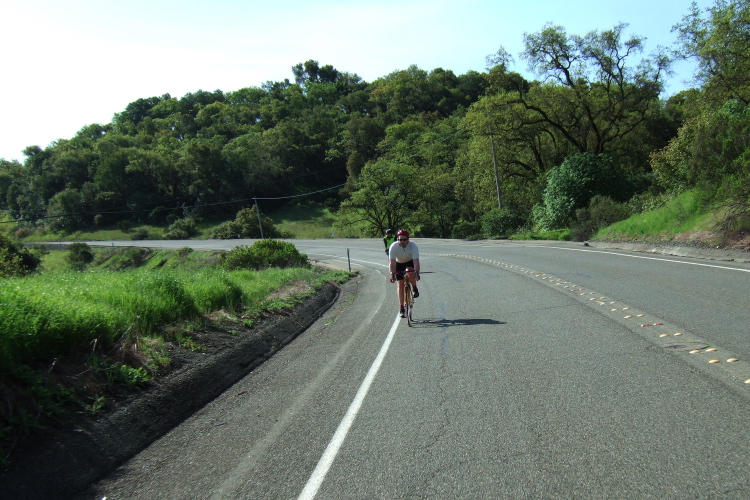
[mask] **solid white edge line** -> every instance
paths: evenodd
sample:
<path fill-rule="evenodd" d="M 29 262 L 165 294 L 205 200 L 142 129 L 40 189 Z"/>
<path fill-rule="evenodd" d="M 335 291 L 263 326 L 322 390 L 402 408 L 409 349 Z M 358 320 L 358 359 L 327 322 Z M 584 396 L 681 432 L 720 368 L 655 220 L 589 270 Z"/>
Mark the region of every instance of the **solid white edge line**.
<path fill-rule="evenodd" d="M 326 476 L 357 415 L 373 381 L 378 372 L 391 343 L 399 324 L 398 315 L 378 355 L 374 361 L 341 422 L 298 498 L 298 500 L 310 500 L 314 498 Z"/>

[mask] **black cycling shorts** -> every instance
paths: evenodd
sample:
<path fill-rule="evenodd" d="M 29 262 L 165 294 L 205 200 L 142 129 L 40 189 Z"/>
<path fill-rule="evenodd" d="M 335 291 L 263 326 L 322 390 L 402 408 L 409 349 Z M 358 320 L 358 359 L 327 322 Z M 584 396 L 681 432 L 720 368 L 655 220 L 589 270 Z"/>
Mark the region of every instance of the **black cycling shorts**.
<path fill-rule="evenodd" d="M 414 264 L 413 260 L 404 263 L 400 263 L 396 262 L 396 276 L 397 280 L 403 280 L 404 278 L 403 271 L 407 270 L 406 269 L 406 268 L 410 268 L 414 269 Z M 403 274 L 398 274 L 398 273 L 402 273 Z"/>

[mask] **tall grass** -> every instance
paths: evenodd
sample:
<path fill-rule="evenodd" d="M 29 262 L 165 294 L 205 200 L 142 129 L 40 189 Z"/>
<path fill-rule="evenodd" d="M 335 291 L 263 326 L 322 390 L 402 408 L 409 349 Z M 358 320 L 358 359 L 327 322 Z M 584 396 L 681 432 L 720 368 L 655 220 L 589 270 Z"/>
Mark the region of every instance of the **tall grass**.
<path fill-rule="evenodd" d="M 195 320 L 215 310 L 242 307 L 256 308 L 275 290 L 293 281 L 319 281 L 322 277 L 313 269 L 283 269 L 273 268 L 261 271 L 226 271 L 219 268 L 207 268 L 201 271 L 169 270 L 135 270 L 113 273 L 101 272 L 46 274 L 23 278 L 0 280 L 0 374 L 22 364 L 67 353 L 93 342 L 104 345 L 141 336 L 158 336 L 162 327 L 171 323 Z"/>
<path fill-rule="evenodd" d="M 711 231 L 716 225 L 716 214 L 711 210 L 710 203 L 702 192 L 695 190 L 691 190 L 683 193 L 671 200 L 663 207 L 640 214 L 635 215 L 625 220 L 613 224 L 598 231 L 592 238 L 603 240 L 631 239 L 635 238 L 643 240 L 668 239 L 679 233 L 694 231 Z"/>
<path fill-rule="evenodd" d="M 276 228 L 282 233 L 298 239 L 317 239 L 332 238 L 335 232 L 333 226 L 336 219 L 329 209 L 321 206 L 308 206 L 304 207 L 285 207 L 269 215 L 273 221 Z"/>

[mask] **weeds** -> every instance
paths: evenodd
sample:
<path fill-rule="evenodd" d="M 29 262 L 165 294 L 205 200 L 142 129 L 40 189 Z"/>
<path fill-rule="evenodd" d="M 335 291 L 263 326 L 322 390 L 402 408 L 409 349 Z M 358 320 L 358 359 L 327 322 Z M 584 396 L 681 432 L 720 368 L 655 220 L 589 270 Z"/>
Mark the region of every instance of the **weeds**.
<path fill-rule="evenodd" d="M 191 260 L 196 253 L 183 250 L 174 253 L 181 262 L 192 261 L 182 268 L 162 264 L 171 259 L 162 252 L 153 257 L 163 263 L 154 268 L 149 260 L 150 254 L 144 256 L 125 251 L 100 260 L 98 254 L 94 261 L 109 262 L 116 269 L 124 261 L 144 260 L 139 268 L 116 272 L 94 271 L 80 272 L 66 271 L 0 280 L 0 453 L 0 466 L 4 466 L 16 442 L 24 436 L 73 414 L 94 416 L 104 411 L 111 395 L 144 387 L 170 362 L 166 347 L 169 342 L 193 351 L 204 350 L 186 332 L 200 327 L 213 312 L 221 310 L 250 327 L 264 311 L 277 311 L 295 304 L 304 296 L 330 281 L 345 282 L 349 273 L 307 267 L 228 271 L 214 258 Z M 293 294 L 274 292 L 292 286 Z M 204 268 L 196 270 L 196 262 L 203 262 Z"/>

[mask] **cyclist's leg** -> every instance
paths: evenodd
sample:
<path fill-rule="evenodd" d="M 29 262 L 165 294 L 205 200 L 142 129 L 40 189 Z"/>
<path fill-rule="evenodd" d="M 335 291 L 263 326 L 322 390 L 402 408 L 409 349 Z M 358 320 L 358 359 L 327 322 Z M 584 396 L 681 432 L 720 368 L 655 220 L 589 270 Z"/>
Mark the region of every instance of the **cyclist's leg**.
<path fill-rule="evenodd" d="M 416 274 L 413 267 L 413 261 L 410 261 L 410 267 L 406 267 L 406 275 L 411 285 L 415 298 L 418 296 Z"/>
<path fill-rule="evenodd" d="M 400 312 L 403 317 L 405 300 L 404 293 L 404 285 L 405 281 L 404 272 L 406 264 L 401 264 L 396 261 L 396 272 L 397 294 L 399 305 Z"/>

